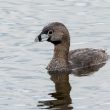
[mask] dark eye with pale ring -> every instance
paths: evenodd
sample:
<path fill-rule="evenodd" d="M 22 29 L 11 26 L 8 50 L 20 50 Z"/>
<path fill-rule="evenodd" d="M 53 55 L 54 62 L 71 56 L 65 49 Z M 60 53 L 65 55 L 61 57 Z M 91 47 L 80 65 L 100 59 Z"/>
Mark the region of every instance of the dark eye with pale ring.
<path fill-rule="evenodd" d="M 48 32 L 49 35 L 53 34 L 53 32 L 54 31 L 50 30 Z"/>

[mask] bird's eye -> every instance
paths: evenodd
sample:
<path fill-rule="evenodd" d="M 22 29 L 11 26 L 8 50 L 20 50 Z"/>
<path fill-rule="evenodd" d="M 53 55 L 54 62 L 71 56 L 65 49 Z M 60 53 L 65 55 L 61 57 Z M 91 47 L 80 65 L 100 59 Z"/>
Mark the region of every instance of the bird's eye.
<path fill-rule="evenodd" d="M 53 32 L 54 31 L 50 30 L 48 32 L 49 35 L 53 34 Z"/>

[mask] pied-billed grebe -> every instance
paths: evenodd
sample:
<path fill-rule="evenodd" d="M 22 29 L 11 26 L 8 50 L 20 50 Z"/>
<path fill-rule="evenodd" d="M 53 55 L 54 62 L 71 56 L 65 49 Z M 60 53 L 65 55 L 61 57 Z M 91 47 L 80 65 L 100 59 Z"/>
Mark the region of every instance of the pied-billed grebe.
<path fill-rule="evenodd" d="M 68 70 L 78 68 L 89 67 L 87 66 L 97 65 L 106 62 L 106 61 L 108 58 L 108 56 L 105 50 L 99 49 L 86 48 L 73 50 L 69 52 L 70 42 L 70 38 L 68 30 L 64 24 L 57 22 L 52 22 L 43 28 L 42 32 L 36 37 L 35 41 L 43 41 L 45 40 L 54 44 L 54 54 L 52 59 L 49 64 L 47 68 L 50 71 L 54 71 L 59 70 L 57 71 Z"/>

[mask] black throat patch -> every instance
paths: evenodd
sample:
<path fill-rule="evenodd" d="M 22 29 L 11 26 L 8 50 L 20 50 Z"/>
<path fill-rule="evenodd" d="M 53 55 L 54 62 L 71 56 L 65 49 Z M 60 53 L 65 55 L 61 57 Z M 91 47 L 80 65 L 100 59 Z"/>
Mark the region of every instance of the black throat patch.
<path fill-rule="evenodd" d="M 61 43 L 60 39 L 59 41 L 51 41 L 51 43 L 54 43 L 52 44 L 57 45 Z"/>
<path fill-rule="evenodd" d="M 61 43 L 61 40 L 53 41 L 52 41 L 50 37 L 46 40 L 49 42 L 54 43 L 52 44 L 57 45 Z"/>

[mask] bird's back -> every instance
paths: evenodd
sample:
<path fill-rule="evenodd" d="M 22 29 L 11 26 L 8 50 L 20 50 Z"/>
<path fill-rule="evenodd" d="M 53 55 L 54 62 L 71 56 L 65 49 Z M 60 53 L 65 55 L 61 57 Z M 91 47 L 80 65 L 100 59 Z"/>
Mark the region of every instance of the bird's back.
<path fill-rule="evenodd" d="M 79 68 L 86 67 L 90 66 L 97 65 L 104 63 L 107 61 L 108 57 L 107 52 L 106 54 L 105 50 L 99 49 L 85 48 L 83 49 L 78 49 L 71 51 L 70 50 L 69 57 L 69 61 L 71 68 Z"/>

